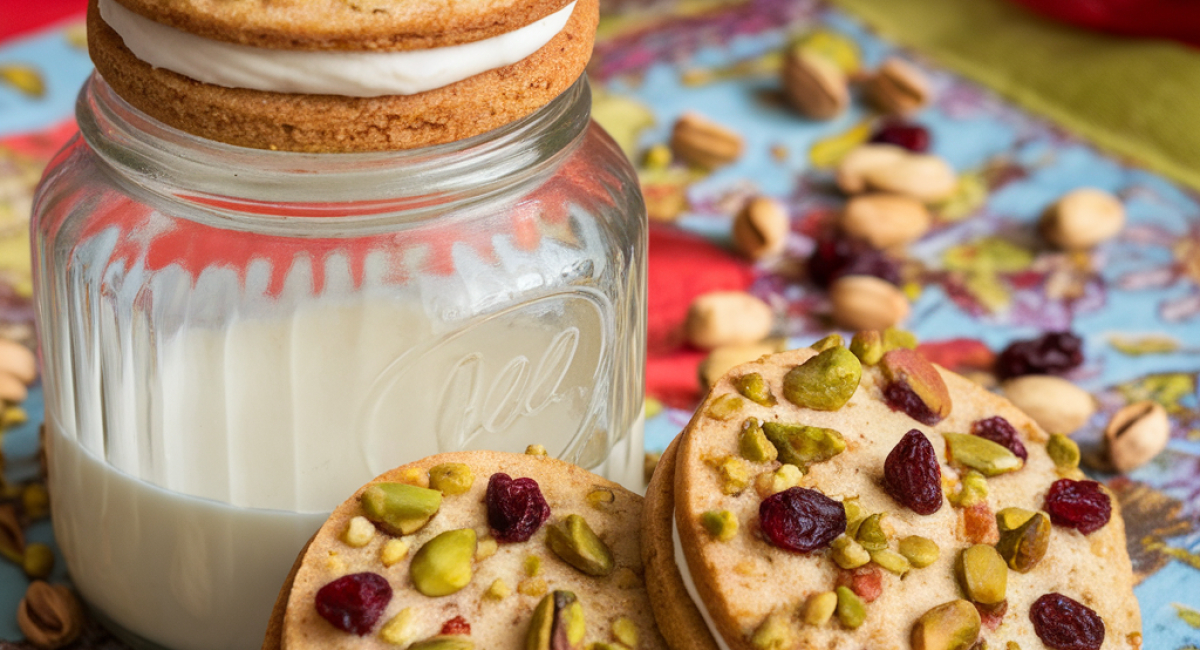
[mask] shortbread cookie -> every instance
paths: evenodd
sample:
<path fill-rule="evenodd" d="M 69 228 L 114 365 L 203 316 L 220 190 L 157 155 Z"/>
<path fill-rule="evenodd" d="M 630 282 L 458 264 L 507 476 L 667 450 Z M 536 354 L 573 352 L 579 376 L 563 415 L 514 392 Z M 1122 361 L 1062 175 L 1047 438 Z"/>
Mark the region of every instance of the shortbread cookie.
<path fill-rule="evenodd" d="M 501 649 L 551 646 L 527 644 L 531 634 L 564 634 L 571 643 L 553 648 L 641 648 L 653 650 L 667 647 L 655 627 L 643 581 L 638 532 L 642 498 L 574 465 L 550 457 L 479 451 L 437 455 L 397 468 L 375 479 L 335 510 L 302 554 L 279 598 L 264 648 L 394 648 Z"/>
<path fill-rule="evenodd" d="M 822 353 L 808 348 L 777 354 L 733 369 L 717 383 L 656 472 L 647 499 L 642 542 L 657 620 L 672 648 L 938 650 L 989 648 L 1124 650 L 1141 647 L 1140 621 L 1121 517 L 1109 493 L 1078 471 L 1078 448 L 1064 436 L 1050 436 L 1007 401 L 901 347 L 886 352 L 877 333 L 863 334 L 850 349 L 824 342 Z M 688 590 L 695 599 L 670 596 Z"/>
<path fill-rule="evenodd" d="M 88 15 L 89 51 L 101 76 L 126 102 L 167 125 L 218 142 L 263 149 L 316 152 L 360 152 L 411 149 L 462 140 L 515 122 L 551 102 L 580 78 L 590 57 L 598 15 L 598 0 L 576 0 L 573 4 L 536 0 L 526 3 L 456 3 L 462 10 L 447 11 L 431 19 L 424 3 L 386 3 L 416 7 L 388 14 L 405 25 L 388 27 L 396 42 L 380 43 L 376 32 L 366 32 L 357 40 L 343 9 L 357 3 L 269 3 L 200 1 L 179 4 L 150 0 L 107 0 L 110 13 L 135 9 L 134 21 L 159 20 L 188 37 L 198 37 L 240 48 L 228 56 L 252 57 L 290 47 L 292 52 L 334 56 L 355 52 L 368 56 L 387 56 L 397 52 L 439 55 L 456 64 L 467 54 L 439 54 L 439 49 L 483 43 L 559 11 L 566 23 L 536 50 L 517 61 L 487 68 L 495 54 L 482 55 L 481 72 L 437 86 L 407 93 L 373 87 L 359 94 L 343 89 L 349 82 L 335 77 L 368 64 L 334 64 L 322 75 L 291 74 L 286 81 L 256 80 L 263 87 L 247 87 L 235 78 L 208 83 L 140 59 L 101 15 L 97 0 L 91 0 Z M 341 30 L 336 38 L 311 26 L 326 23 Z M 359 82 L 373 82 L 383 75 L 360 75 Z M 224 28 L 246 18 L 246 29 Z M 441 64 L 417 64 L 417 68 L 441 69 Z M 301 62 L 288 70 L 307 69 Z M 298 83 L 309 90 L 291 90 Z"/>

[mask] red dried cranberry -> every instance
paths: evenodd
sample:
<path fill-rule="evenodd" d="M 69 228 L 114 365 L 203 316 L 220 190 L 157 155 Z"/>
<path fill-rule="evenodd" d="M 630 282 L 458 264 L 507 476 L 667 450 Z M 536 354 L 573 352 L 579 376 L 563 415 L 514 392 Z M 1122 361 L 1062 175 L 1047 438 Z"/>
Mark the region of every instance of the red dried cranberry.
<path fill-rule="evenodd" d="M 531 538 L 550 515 L 550 509 L 541 492 L 538 484 L 533 478 L 524 478 L 512 479 L 508 474 L 496 473 L 490 477 L 486 493 L 486 502 L 488 521 L 493 537 L 500 542 L 524 542 Z"/>
<path fill-rule="evenodd" d="M 884 468 L 884 488 L 898 502 L 919 514 L 928 515 L 935 513 L 941 508 L 943 501 L 940 466 L 932 444 L 920 431 L 914 429 L 906 433 L 886 458 Z"/>
<path fill-rule="evenodd" d="M 999 603 L 988 605 L 978 603 L 974 603 L 977 610 L 980 616 L 982 626 L 989 631 L 993 631 L 998 628 L 1007 612 L 1008 606 L 1008 601 L 1004 600 Z"/>
<path fill-rule="evenodd" d="M 768 497 L 760 505 L 759 511 L 761 528 L 768 541 L 779 548 L 800 553 L 808 553 L 828 546 L 831 541 L 843 533 L 846 527 L 846 516 L 842 503 L 829 498 L 817 491 L 798 487 L 793 487 Z"/>
<path fill-rule="evenodd" d="M 325 585 L 317 592 L 315 602 L 317 611 L 322 617 L 339 630 L 361 636 L 369 633 L 392 599 L 392 588 L 386 579 L 374 573 L 365 572 L 343 576 Z"/>
<path fill-rule="evenodd" d="M 817 286 L 826 289 L 839 278 L 846 275 L 867 275 L 879 278 L 896 285 L 900 284 L 900 274 L 898 264 L 882 253 L 861 242 L 831 234 L 817 240 L 815 249 L 808 261 L 808 275 Z"/>
<path fill-rule="evenodd" d="M 1048 333 L 1034 339 L 1016 341 L 1008 345 L 999 355 L 996 362 L 996 373 L 1000 380 L 1030 374 L 1062 374 L 1079 366 L 1083 363 L 1082 338 L 1068 331 Z"/>
<path fill-rule="evenodd" d="M 885 401 L 892 410 L 902 412 L 917 421 L 931 426 L 939 422 L 944 418 L 935 412 L 905 383 L 894 381 L 886 383 L 882 392 Z"/>
<path fill-rule="evenodd" d="M 1018 432 L 1012 424 L 1002 416 L 995 416 L 990 418 L 975 421 L 971 426 L 971 434 L 987 439 L 1005 447 L 1024 461 L 1028 459 L 1028 453 L 1018 436 Z"/>
<path fill-rule="evenodd" d="M 464 617 L 460 615 L 446 621 L 443 625 L 440 632 L 441 635 L 470 635 L 471 631 L 471 627 Z"/>
<path fill-rule="evenodd" d="M 840 569 L 834 587 L 845 586 L 849 588 L 861 599 L 866 603 L 874 602 L 882 593 L 882 574 L 878 564 L 870 563 L 852 570 Z"/>
<path fill-rule="evenodd" d="M 1052 484 L 1045 498 L 1045 510 L 1050 516 L 1053 524 L 1078 530 L 1085 535 L 1094 532 L 1107 524 L 1111 516 L 1111 499 L 1096 481 L 1077 481 L 1069 479 L 1059 479 Z"/>
<path fill-rule="evenodd" d="M 927 152 L 930 141 L 929 132 L 921 125 L 895 120 L 885 121 L 871 137 L 870 142 L 874 143 L 895 145 L 919 153 Z"/>
<path fill-rule="evenodd" d="M 1081 603 L 1059 593 L 1049 593 L 1037 599 L 1030 608 L 1030 617 L 1037 635 L 1047 647 L 1057 650 L 1099 650 L 1102 646 L 1105 636 L 1105 626 L 1102 619 L 1091 609 Z"/>

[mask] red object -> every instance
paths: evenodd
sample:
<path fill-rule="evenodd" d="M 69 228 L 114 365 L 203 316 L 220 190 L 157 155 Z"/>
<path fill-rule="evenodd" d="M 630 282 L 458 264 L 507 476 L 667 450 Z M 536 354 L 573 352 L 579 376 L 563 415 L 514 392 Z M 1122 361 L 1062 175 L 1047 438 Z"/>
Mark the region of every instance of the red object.
<path fill-rule="evenodd" d="M 967 370 L 991 370 L 994 365 L 996 356 L 987 345 L 975 339 L 963 338 L 958 338 L 918 344 L 917 351 L 931 362 L 953 371 L 961 373 Z"/>
<path fill-rule="evenodd" d="M 86 11 L 87 4 L 86 0 L 0 0 L 0 41 L 29 33 L 68 19 L 75 19 L 83 17 Z"/>
<path fill-rule="evenodd" d="M 471 631 L 471 626 L 461 615 L 450 619 L 443 624 L 440 634 L 444 635 L 470 635 Z"/>
<path fill-rule="evenodd" d="M 1192 0 L 1013 0 L 1019 4 L 1050 18 L 1095 30 L 1129 36 L 1170 38 L 1195 46 L 1200 46 L 1200 4 Z"/>

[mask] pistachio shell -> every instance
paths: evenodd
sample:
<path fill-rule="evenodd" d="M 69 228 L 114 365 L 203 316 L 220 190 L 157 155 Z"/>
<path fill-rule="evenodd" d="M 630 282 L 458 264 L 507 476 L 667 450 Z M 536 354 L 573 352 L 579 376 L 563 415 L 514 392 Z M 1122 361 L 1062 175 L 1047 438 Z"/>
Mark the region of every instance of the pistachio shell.
<path fill-rule="evenodd" d="M 947 444 L 947 456 L 950 461 L 973 469 L 989 477 L 1015 471 L 1023 467 L 1023 461 L 1005 447 L 982 437 L 969 434 L 951 433 L 947 432 L 943 434 Z"/>
<path fill-rule="evenodd" d="M 803 425 L 768 422 L 763 425 L 763 431 L 766 437 L 778 451 L 778 458 L 781 462 L 794 465 L 803 469 L 815 463 L 827 460 L 843 452 L 846 448 L 846 444 L 841 434 L 833 429 Z"/>
<path fill-rule="evenodd" d="M 561 559 L 587 575 L 602 576 L 610 574 L 614 567 L 614 559 L 608 547 L 591 529 L 584 518 L 576 514 L 566 516 L 562 524 L 547 527 L 547 543 L 552 551 Z"/>
<path fill-rule="evenodd" d="M 370 485 L 361 494 L 359 499 L 365 515 L 369 520 L 393 535 L 405 535 L 413 533 L 423 527 L 440 509 L 442 494 L 439 490 L 419 487 L 402 483 L 381 482 Z"/>
<path fill-rule="evenodd" d="M 818 410 L 832 411 L 841 408 L 852 396 L 860 383 L 862 370 L 860 361 L 845 347 L 836 347 L 823 351 L 792 369 L 784 376 L 783 391 L 785 399 L 798 406 Z"/>
<path fill-rule="evenodd" d="M 979 612 L 971 602 L 960 599 L 940 605 L 928 611 L 918 619 L 911 633 L 912 650 L 966 650 L 975 644 L 980 632 L 981 622 Z"/>
<path fill-rule="evenodd" d="M 477 540 L 475 531 L 471 529 L 459 529 L 444 532 L 431 539 L 416 552 L 410 565 L 410 577 L 415 588 L 424 595 L 434 597 L 449 595 L 459 591 L 471 581 L 473 564 Z"/>

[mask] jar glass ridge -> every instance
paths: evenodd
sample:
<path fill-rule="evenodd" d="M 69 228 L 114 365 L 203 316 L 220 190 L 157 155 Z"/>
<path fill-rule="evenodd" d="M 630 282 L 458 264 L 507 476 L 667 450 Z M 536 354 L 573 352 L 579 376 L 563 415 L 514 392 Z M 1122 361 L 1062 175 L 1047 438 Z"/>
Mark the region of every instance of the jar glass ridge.
<path fill-rule="evenodd" d="M 36 197 L 32 230 L 37 319 L 42 351 L 55 531 L 82 596 L 116 626 L 156 645 L 177 649 L 258 645 L 275 595 L 298 549 L 334 506 L 370 478 L 396 465 L 436 452 L 475 448 L 521 451 L 531 443 L 632 486 L 640 480 L 645 318 L 645 218 L 636 178 L 621 152 L 589 118 L 590 96 L 585 79 L 531 116 L 472 139 L 418 150 L 372 154 L 311 154 L 252 150 L 203 140 L 160 124 L 127 105 L 96 75 L 79 96 L 80 133 L 51 164 Z"/>

